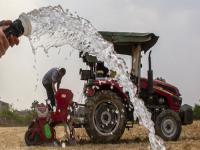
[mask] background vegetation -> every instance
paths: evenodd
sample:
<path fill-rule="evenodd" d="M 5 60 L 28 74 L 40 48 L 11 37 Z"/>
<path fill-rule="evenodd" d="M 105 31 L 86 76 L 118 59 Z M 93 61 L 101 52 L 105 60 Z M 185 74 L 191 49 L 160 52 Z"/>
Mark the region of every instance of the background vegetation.
<path fill-rule="evenodd" d="M 35 107 L 36 104 L 38 104 L 38 101 L 34 101 L 32 104 L 31 108 L 26 110 L 20 111 L 16 110 L 11 107 L 7 107 L 1 110 L 0 111 L 0 126 L 25 126 L 29 124 L 36 116 Z"/>
<path fill-rule="evenodd" d="M 200 104 L 195 104 L 195 106 L 193 108 L 193 115 L 195 120 L 200 120 Z"/>
<path fill-rule="evenodd" d="M 35 107 L 36 104 L 38 104 L 38 101 L 35 100 L 32 104 L 30 108 L 30 109 L 25 110 L 21 111 L 15 110 L 11 107 L 10 109 L 9 107 L 2 110 L 0 110 L 0 126 L 25 126 L 29 124 L 36 116 Z M 200 120 L 200 104 L 195 104 L 195 106 L 193 108 L 193 115 L 195 120 Z"/>

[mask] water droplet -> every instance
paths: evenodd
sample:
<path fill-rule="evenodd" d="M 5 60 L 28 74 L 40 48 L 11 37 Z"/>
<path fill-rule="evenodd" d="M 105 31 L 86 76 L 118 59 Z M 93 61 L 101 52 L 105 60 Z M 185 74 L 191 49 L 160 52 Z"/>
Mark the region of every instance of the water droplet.
<path fill-rule="evenodd" d="M 114 112 L 117 114 L 119 114 L 119 111 L 117 110 Z"/>
<path fill-rule="evenodd" d="M 57 107 L 53 106 L 53 112 L 56 112 L 56 108 Z"/>

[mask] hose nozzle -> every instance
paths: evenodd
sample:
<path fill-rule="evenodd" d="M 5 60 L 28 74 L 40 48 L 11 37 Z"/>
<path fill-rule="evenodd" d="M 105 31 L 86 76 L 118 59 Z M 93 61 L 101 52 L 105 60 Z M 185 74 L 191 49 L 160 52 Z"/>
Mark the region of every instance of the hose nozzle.
<path fill-rule="evenodd" d="M 7 37 L 12 36 L 10 35 L 16 36 L 18 37 L 22 35 L 27 36 L 29 36 L 31 33 L 32 28 L 31 23 L 28 17 L 25 13 L 24 13 L 20 15 L 18 20 L 17 18 L 5 31 L 4 29 L 4 32 L 6 36 Z"/>
<path fill-rule="evenodd" d="M 21 22 L 24 29 L 23 35 L 25 36 L 29 36 L 31 34 L 32 28 L 30 20 L 28 16 L 24 13 L 22 13 L 19 17 L 19 19 Z"/>

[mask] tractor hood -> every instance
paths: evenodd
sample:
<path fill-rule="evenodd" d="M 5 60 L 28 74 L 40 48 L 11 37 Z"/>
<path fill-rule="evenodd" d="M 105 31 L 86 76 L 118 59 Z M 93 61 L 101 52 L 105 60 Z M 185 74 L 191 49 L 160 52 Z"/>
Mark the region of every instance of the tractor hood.
<path fill-rule="evenodd" d="M 168 83 L 158 80 L 153 80 L 153 89 L 163 90 L 167 92 L 169 92 L 177 96 L 181 96 L 180 92 L 179 92 L 178 88 Z M 147 89 L 148 85 L 148 80 L 145 78 L 141 78 L 140 81 L 140 87 L 144 89 Z"/>

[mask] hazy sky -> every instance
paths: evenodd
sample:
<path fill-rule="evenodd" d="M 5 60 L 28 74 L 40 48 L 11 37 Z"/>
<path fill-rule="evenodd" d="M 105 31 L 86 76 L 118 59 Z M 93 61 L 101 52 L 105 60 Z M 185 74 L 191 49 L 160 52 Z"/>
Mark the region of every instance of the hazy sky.
<path fill-rule="evenodd" d="M 28 12 L 36 8 L 51 5 L 56 5 L 60 4 L 63 8 L 68 9 L 91 21 L 94 26 L 99 30 L 114 31 L 145 32 L 153 32 L 160 37 L 158 43 L 153 47 L 152 60 L 154 72 L 154 77 L 163 76 L 167 82 L 171 83 L 179 88 L 183 98 L 183 103 L 187 103 L 192 104 L 197 103 L 200 96 L 200 69 L 198 69 L 200 65 L 200 29 L 200 1 L 198 0 L 151 0 L 91 0 L 30 0 L 6 0 L 0 4 L 0 20 L 7 19 L 15 20 L 23 12 Z M 28 40 L 26 37 L 21 37 L 19 46 L 13 48 L 9 48 L 5 56 L 0 59 L 0 96 L 2 100 L 13 104 L 15 108 L 22 109 L 30 107 L 32 101 L 36 99 L 41 102 L 46 98 L 46 94 L 41 82 L 43 75 L 49 68 L 57 66 L 62 66 L 67 68 L 67 75 L 63 78 L 62 87 L 72 89 L 76 96 L 81 92 L 83 83 L 80 82 L 79 69 L 83 65 L 78 57 L 77 51 L 72 51 L 71 47 L 67 46 L 57 49 L 51 49 L 48 57 L 40 49 L 34 57 Z M 142 75 L 146 77 L 147 63 L 147 57 L 144 56 L 142 62 L 143 62 Z M 36 82 L 38 86 L 36 92 L 35 89 Z M 37 81 L 37 73 L 39 77 L 38 84 Z M 74 98 L 77 102 L 78 95 Z M 37 63 L 34 63 L 35 56 Z"/>

